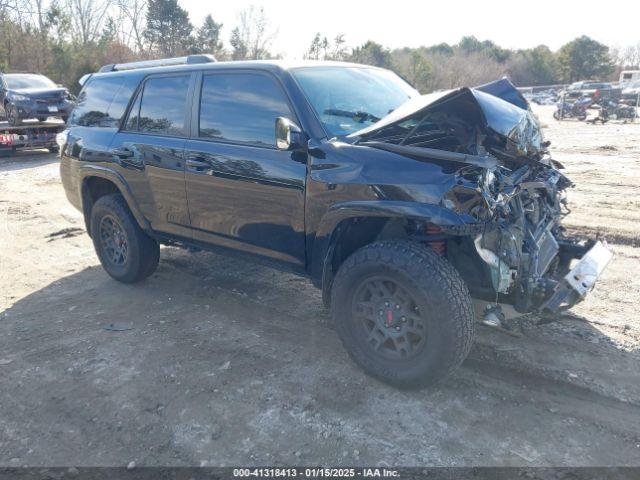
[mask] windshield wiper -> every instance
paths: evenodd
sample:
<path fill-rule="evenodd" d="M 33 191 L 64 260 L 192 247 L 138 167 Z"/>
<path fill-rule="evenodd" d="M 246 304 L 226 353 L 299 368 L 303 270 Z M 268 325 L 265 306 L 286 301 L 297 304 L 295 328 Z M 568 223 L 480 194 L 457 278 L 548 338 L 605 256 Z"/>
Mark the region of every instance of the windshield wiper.
<path fill-rule="evenodd" d="M 327 115 L 337 116 L 342 117 L 351 118 L 355 120 L 360 123 L 367 121 L 376 122 L 380 120 L 380 118 L 370 113 L 362 111 L 352 111 L 337 109 L 326 109 L 323 113 Z"/>

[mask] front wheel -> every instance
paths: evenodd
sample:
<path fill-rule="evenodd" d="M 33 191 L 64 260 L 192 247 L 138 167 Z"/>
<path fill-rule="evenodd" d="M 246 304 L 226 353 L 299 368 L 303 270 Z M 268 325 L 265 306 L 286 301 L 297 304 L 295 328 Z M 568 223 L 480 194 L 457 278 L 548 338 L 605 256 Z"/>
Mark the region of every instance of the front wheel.
<path fill-rule="evenodd" d="M 123 197 L 118 194 L 102 196 L 94 205 L 91 212 L 91 235 L 96 252 L 104 269 L 116 280 L 126 283 L 132 283 L 140 281 L 152 274 L 157 267 L 159 259 L 159 244 L 141 229 L 130 211 Z"/>
<path fill-rule="evenodd" d="M 474 317 L 470 295 L 462 279 L 453 266 L 431 249 L 410 241 L 384 241 L 371 244 L 357 251 L 342 264 L 332 285 L 332 312 L 338 334 L 353 360 L 369 374 L 381 380 L 399 387 L 418 388 L 432 384 L 448 376 L 467 356 L 472 344 L 474 333 Z"/>
<path fill-rule="evenodd" d="M 8 105 L 6 114 L 8 122 L 11 126 L 19 126 L 22 124 L 22 120 L 19 115 L 17 109 L 14 105 Z"/>

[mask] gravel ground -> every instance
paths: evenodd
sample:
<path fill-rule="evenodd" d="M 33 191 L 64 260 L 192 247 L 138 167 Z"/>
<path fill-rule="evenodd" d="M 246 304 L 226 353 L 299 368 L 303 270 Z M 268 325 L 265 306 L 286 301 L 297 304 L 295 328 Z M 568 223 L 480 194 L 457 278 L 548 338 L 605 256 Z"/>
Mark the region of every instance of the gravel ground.
<path fill-rule="evenodd" d="M 550 107 L 537 108 L 554 153 L 576 185 L 569 195 L 573 211 L 566 223 L 575 232 L 606 235 L 617 255 L 591 297 L 556 322 L 538 326 L 534 317 L 522 318 L 520 339 L 480 328 L 474 349 L 462 368 L 439 387 L 417 392 L 400 391 L 368 378 L 348 360 L 323 308 L 319 293 L 307 280 L 252 263 L 203 252 L 193 254 L 174 248 L 163 248 L 158 272 L 141 285 L 129 286 L 115 282 L 101 270 L 80 216 L 66 201 L 59 179 L 57 158 L 50 154 L 30 152 L 0 162 L 0 466 L 125 466 L 133 461 L 138 465 L 346 465 L 513 466 L 640 465 L 640 320 L 637 314 L 640 295 L 640 233 L 640 124 L 589 125 L 579 122 L 552 120 Z"/>

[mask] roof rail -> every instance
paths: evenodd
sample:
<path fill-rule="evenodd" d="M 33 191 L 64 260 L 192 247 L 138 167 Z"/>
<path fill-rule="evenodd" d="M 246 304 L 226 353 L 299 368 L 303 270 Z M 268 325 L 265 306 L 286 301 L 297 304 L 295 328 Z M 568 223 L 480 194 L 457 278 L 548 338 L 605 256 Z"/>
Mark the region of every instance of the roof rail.
<path fill-rule="evenodd" d="M 180 57 L 177 57 L 133 62 L 116 64 L 109 64 L 102 66 L 99 70 L 99 72 L 107 72 L 127 70 L 165 66 L 208 63 L 216 62 L 216 58 L 211 55 L 207 54 L 197 54 Z"/>

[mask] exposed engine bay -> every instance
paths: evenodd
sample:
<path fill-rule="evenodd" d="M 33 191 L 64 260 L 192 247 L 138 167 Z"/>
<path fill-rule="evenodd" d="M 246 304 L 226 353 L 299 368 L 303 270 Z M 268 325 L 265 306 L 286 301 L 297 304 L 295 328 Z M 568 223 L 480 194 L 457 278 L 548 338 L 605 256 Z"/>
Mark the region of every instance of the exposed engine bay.
<path fill-rule="evenodd" d="M 572 306 L 584 297 L 611 258 L 611 252 L 599 241 L 567 237 L 561 221 L 568 212 L 566 191 L 573 184 L 561 171 L 562 165 L 551 158 L 538 121 L 530 110 L 527 102 L 508 80 L 504 79 L 476 88 L 465 88 L 423 96 L 408 102 L 377 123 L 353 135 L 356 143 L 386 150 L 426 161 L 442 162 L 455 171 L 455 181 L 441 198 L 440 206 L 458 215 L 464 225 L 423 232 L 425 241 L 439 233 L 446 235 L 446 256 L 462 274 L 475 298 L 512 305 L 518 312 L 555 311 Z"/>

